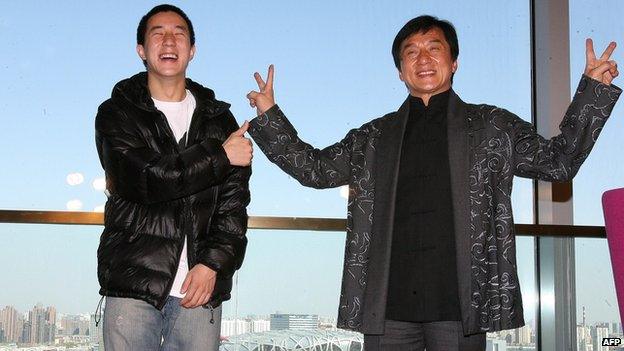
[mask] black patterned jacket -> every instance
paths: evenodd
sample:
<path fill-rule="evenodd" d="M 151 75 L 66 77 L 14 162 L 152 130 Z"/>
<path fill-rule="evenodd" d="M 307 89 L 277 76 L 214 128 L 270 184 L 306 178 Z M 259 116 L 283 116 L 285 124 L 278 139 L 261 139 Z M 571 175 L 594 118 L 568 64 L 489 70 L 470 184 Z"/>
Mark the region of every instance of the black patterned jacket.
<path fill-rule="evenodd" d="M 451 91 L 448 109 L 448 134 L 458 279 L 463 329 L 466 335 L 520 327 L 524 324 L 521 294 L 517 275 L 514 227 L 510 195 L 514 175 L 548 181 L 564 181 L 572 179 L 589 153 L 621 92 L 618 87 L 604 85 L 584 75 L 560 126 L 561 134 L 548 140 L 537 134 L 533 126 L 506 110 L 492 106 L 467 104 Z M 346 244 L 338 326 L 368 334 L 383 334 L 391 249 L 396 187 L 404 128 L 409 114 L 407 100 L 398 110 L 350 131 L 343 140 L 321 150 L 303 142 L 277 105 L 252 121 L 249 131 L 257 144 L 270 160 L 305 186 L 324 189 L 349 184 Z"/>

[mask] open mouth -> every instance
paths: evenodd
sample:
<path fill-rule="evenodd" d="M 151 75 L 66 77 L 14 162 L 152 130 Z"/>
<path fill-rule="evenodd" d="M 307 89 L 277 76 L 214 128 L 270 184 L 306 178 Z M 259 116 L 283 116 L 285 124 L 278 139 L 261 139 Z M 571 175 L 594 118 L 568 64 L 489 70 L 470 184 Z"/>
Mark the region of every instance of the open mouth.
<path fill-rule="evenodd" d="M 169 53 L 164 53 L 166 54 L 161 54 L 159 57 L 160 60 L 167 62 L 173 62 L 177 61 L 178 57 L 178 55 L 177 54 Z"/>
<path fill-rule="evenodd" d="M 417 76 L 423 78 L 429 77 L 434 75 L 435 73 L 435 71 L 433 70 L 428 70 L 426 71 L 422 71 L 417 73 Z"/>

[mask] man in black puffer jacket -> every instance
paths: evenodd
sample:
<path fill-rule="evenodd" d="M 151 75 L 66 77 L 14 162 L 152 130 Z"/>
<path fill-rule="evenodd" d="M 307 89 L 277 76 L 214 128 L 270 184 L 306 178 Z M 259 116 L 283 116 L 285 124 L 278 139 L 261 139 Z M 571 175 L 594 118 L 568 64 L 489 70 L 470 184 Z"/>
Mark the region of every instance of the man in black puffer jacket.
<path fill-rule="evenodd" d="M 186 69 L 195 52 L 193 27 L 187 16 L 179 8 L 169 5 L 159 5 L 142 17 L 137 30 L 137 51 L 148 70 L 120 82 L 114 87 L 111 98 L 100 105 L 96 119 L 96 143 L 101 163 L 106 173 L 108 197 L 105 213 L 105 225 L 98 250 L 98 278 L 101 286 L 100 294 L 107 297 L 104 312 L 104 345 L 107 350 L 217 350 L 219 341 L 221 302 L 229 299 L 234 271 L 241 266 L 246 246 L 247 208 L 250 198 L 248 186 L 252 153 L 251 141 L 243 137 L 248 123 L 239 128 L 226 103 L 216 100 L 214 92 L 186 78 Z"/>

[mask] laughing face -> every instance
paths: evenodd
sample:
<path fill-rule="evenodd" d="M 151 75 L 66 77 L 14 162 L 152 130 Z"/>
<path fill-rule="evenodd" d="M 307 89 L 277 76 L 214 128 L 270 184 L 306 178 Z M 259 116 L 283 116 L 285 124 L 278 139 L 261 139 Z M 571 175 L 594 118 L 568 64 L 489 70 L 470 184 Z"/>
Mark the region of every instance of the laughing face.
<path fill-rule="evenodd" d="M 188 27 L 184 19 L 174 12 L 161 12 L 151 17 L 147 24 L 144 45 L 137 45 L 137 52 L 141 58 L 147 62 L 147 68 L 149 73 L 153 76 L 161 78 L 184 78 L 188 64 L 193 57 L 196 48 L 190 42 L 190 36 Z"/>
<path fill-rule="evenodd" d="M 420 97 L 427 104 L 430 97 L 450 89 L 452 76 L 457 68 L 457 61 L 452 59 L 449 45 L 441 29 L 434 27 L 428 31 L 423 33 L 416 33 L 405 39 L 401 45 L 400 55 L 401 59 L 399 77 L 407 86 L 411 95 L 416 97 Z"/>

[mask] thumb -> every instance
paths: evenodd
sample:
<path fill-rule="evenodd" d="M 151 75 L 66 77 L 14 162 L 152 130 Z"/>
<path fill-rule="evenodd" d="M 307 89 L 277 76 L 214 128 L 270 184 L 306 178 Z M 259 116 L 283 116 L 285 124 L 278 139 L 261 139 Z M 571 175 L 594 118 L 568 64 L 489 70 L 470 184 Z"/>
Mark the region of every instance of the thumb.
<path fill-rule="evenodd" d="M 246 120 L 245 120 L 242 126 L 237 130 L 232 134 L 234 134 L 238 136 L 243 136 L 247 131 L 249 127 L 249 122 Z"/>

